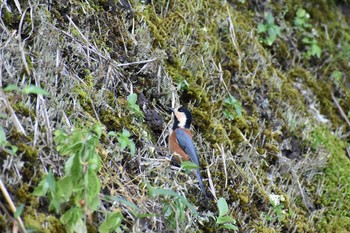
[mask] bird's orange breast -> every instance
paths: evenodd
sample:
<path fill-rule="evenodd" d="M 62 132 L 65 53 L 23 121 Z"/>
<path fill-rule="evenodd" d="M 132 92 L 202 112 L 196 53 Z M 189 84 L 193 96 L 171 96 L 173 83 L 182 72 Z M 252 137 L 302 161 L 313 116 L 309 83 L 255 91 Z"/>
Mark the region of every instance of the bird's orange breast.
<path fill-rule="evenodd" d="M 190 159 L 188 155 L 185 152 L 180 146 L 176 138 L 176 133 L 178 130 L 182 130 L 188 135 L 192 138 L 192 134 L 190 130 L 186 129 L 185 129 L 180 128 L 176 129 L 170 134 L 169 139 L 169 148 L 170 152 L 175 154 L 174 159 L 179 163 L 182 161 L 180 160 L 187 161 L 191 160 Z M 180 157 L 181 155 L 181 160 L 180 159 L 179 155 Z"/>

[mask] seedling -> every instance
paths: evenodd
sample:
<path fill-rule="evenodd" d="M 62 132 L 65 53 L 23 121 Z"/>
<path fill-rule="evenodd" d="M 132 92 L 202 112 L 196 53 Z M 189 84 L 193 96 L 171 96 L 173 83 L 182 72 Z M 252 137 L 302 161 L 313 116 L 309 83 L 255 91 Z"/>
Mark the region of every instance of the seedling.
<path fill-rule="evenodd" d="M 225 99 L 224 103 L 225 107 L 224 112 L 225 117 L 226 117 L 231 121 L 235 119 L 236 117 L 240 117 L 242 114 L 242 110 L 241 103 L 237 100 L 236 100 L 234 96 L 231 95 Z"/>
<path fill-rule="evenodd" d="M 258 26 L 258 33 L 263 35 L 264 36 L 260 38 L 260 42 L 269 46 L 270 46 L 273 44 L 277 37 L 281 35 L 280 27 L 275 24 L 275 20 L 272 14 L 269 11 L 266 16 L 266 22 L 265 24 L 259 23 Z"/>
<path fill-rule="evenodd" d="M 219 216 L 217 217 L 216 224 L 218 225 L 218 229 L 227 229 L 231 230 L 238 231 L 238 227 L 236 225 L 236 220 L 230 216 L 228 214 L 228 207 L 227 203 L 225 199 L 221 197 L 218 201 L 217 205 L 218 207 L 219 212 Z"/>

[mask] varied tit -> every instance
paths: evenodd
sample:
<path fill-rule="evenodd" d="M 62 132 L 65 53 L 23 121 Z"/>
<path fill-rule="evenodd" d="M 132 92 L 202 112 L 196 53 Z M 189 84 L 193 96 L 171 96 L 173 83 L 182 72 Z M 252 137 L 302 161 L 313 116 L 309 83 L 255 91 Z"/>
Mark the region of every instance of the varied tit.
<path fill-rule="evenodd" d="M 182 161 L 190 161 L 194 163 L 199 167 L 199 160 L 192 139 L 192 134 L 190 130 L 190 126 L 192 121 L 192 116 L 189 110 L 185 107 L 181 107 L 177 109 L 171 109 L 174 115 L 174 124 L 171 133 L 169 137 L 169 149 L 171 153 L 175 154 L 174 158 L 179 164 Z M 202 192 L 205 197 L 208 197 L 201 177 L 199 169 L 196 169 L 195 172 Z"/>

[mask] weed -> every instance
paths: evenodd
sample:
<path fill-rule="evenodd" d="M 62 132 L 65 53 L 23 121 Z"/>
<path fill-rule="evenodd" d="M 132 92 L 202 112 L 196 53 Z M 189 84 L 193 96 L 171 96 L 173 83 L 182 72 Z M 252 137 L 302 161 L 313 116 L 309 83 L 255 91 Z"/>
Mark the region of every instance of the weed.
<path fill-rule="evenodd" d="M 75 130 L 72 134 L 68 134 L 60 130 L 55 130 L 55 141 L 57 145 L 57 150 L 60 154 L 70 156 L 65 165 L 65 176 L 56 180 L 52 172 L 49 172 L 34 190 L 33 194 L 37 196 L 48 196 L 50 201 L 49 210 L 55 210 L 57 214 L 61 213 L 61 205 L 69 202 L 72 198 L 75 204 L 61 216 L 60 220 L 66 227 L 67 232 L 86 232 L 86 215 L 91 222 L 91 214 L 97 209 L 100 204 L 99 196 L 100 190 L 100 181 L 97 173 L 100 167 L 100 158 L 96 151 L 96 147 L 99 143 L 102 132 L 100 125 L 96 125 L 89 129 Z"/>
<path fill-rule="evenodd" d="M 315 29 L 313 29 L 311 24 L 308 23 L 310 16 L 306 11 L 305 9 L 301 8 L 300 7 L 297 11 L 296 16 L 294 20 L 294 24 L 297 30 L 302 32 L 303 37 L 302 41 L 306 48 L 306 52 L 304 52 L 304 57 L 308 59 L 309 59 L 313 56 L 320 58 L 321 54 L 321 49 L 318 44 L 318 40 L 317 42 L 316 37 Z M 312 27 L 311 32 L 310 31 L 310 27 L 311 29 Z"/>
<path fill-rule="evenodd" d="M 133 156 L 134 155 L 136 150 L 135 148 L 135 144 L 130 137 L 131 135 L 129 131 L 125 129 L 122 129 L 124 130 L 120 133 L 117 133 L 113 131 L 109 132 L 108 135 L 114 137 L 116 137 L 120 145 L 120 148 L 123 150 L 127 148 L 127 146 L 130 150 L 130 152 Z"/>
<path fill-rule="evenodd" d="M 133 93 L 131 94 L 127 97 L 127 107 L 131 112 L 134 115 L 138 117 L 140 117 L 144 118 L 144 116 L 141 110 L 140 111 L 140 107 L 136 104 L 137 100 L 137 94 Z"/>
<path fill-rule="evenodd" d="M 230 120 L 231 121 L 235 119 L 236 117 L 240 117 L 242 114 L 242 110 L 241 103 L 237 100 L 231 95 L 225 99 L 224 103 L 225 107 L 224 112 L 224 116 Z"/>
<path fill-rule="evenodd" d="M 218 229 L 227 229 L 231 230 L 238 231 L 238 227 L 234 224 L 236 224 L 236 220 L 235 219 L 228 215 L 228 207 L 227 203 L 225 199 L 221 197 L 218 201 L 217 205 L 219 210 L 219 215 L 217 218 L 216 223 L 218 227 Z"/>
<path fill-rule="evenodd" d="M 26 86 L 22 89 L 21 89 L 15 85 L 11 84 L 9 84 L 5 89 L 4 87 L 4 92 L 6 92 L 17 91 L 28 95 L 29 94 L 44 95 L 48 95 L 48 92 L 43 89 L 40 87 L 34 85 L 30 85 Z"/>
<path fill-rule="evenodd" d="M 275 20 L 272 14 L 269 11 L 266 16 L 266 22 L 265 24 L 259 23 L 258 26 L 258 33 L 264 35 L 264 37 L 261 37 L 260 40 L 263 44 L 270 46 L 273 44 L 277 37 L 278 37 L 282 34 L 281 33 L 280 27 L 275 24 Z"/>
<path fill-rule="evenodd" d="M 6 134 L 4 129 L 1 125 L 0 127 L 0 149 L 3 150 L 7 153 L 12 155 L 16 155 L 16 153 L 18 149 L 18 147 L 13 145 L 7 141 Z"/>

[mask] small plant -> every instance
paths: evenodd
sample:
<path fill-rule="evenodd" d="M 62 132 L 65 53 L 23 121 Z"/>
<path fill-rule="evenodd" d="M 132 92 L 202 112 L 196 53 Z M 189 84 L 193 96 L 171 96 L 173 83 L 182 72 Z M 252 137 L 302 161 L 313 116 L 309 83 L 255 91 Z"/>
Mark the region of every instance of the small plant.
<path fill-rule="evenodd" d="M 316 56 L 316 57 L 320 58 L 321 54 L 321 48 L 320 48 L 316 39 L 312 37 L 313 38 L 308 37 L 304 37 L 302 40 L 302 41 L 306 46 L 307 44 L 307 50 L 304 54 L 304 56 L 308 59 L 312 57 L 312 56 Z"/>
<path fill-rule="evenodd" d="M 131 135 L 129 131 L 125 129 L 122 129 L 124 130 L 120 133 L 117 133 L 113 131 L 109 132 L 108 135 L 114 137 L 116 137 L 120 145 L 120 148 L 123 150 L 127 148 L 127 146 L 130 150 L 130 152 L 133 156 L 135 153 L 136 149 L 135 144 L 130 137 Z"/>
<path fill-rule="evenodd" d="M 104 222 L 98 227 L 99 232 L 103 233 L 116 232 L 122 232 L 122 230 L 120 228 L 123 218 L 123 216 L 120 210 L 118 209 L 115 210 L 115 211 L 107 213 Z"/>
<path fill-rule="evenodd" d="M 272 14 L 269 11 L 266 16 L 266 24 L 259 23 L 258 26 L 258 33 L 264 35 L 262 36 L 265 36 L 260 38 L 260 42 L 269 46 L 270 46 L 273 44 L 277 37 L 281 35 L 280 27 L 275 24 L 275 20 Z"/>
<path fill-rule="evenodd" d="M 241 103 L 237 100 L 234 98 L 235 97 L 231 95 L 225 99 L 224 103 L 225 107 L 224 112 L 225 117 L 226 117 L 231 121 L 235 119 L 236 117 L 240 117 L 242 114 L 242 110 Z"/>
<path fill-rule="evenodd" d="M 143 118 L 144 116 L 141 110 L 140 109 L 139 105 L 136 104 L 137 100 L 137 94 L 133 93 L 131 94 L 127 97 L 127 107 L 131 112 L 132 114 Z"/>
<path fill-rule="evenodd" d="M 182 81 L 178 83 L 177 88 L 177 90 L 188 90 L 189 88 L 189 84 L 186 80 L 182 80 Z"/>
<path fill-rule="evenodd" d="M 18 149 L 19 148 L 13 145 L 7 141 L 6 134 L 4 129 L 1 125 L 0 127 L 0 150 L 3 150 L 7 153 L 12 155 L 16 155 L 16 153 Z"/>
<path fill-rule="evenodd" d="M 218 227 L 218 229 L 227 229 L 231 230 L 238 231 L 238 227 L 236 225 L 236 220 L 230 216 L 228 214 L 228 207 L 227 203 L 225 199 L 221 197 L 218 201 L 217 205 L 219 210 L 219 215 L 217 218 L 216 223 Z"/>
<path fill-rule="evenodd" d="M 28 95 L 29 94 L 33 94 L 40 95 L 38 94 L 44 95 L 48 95 L 48 92 L 43 89 L 39 87 L 34 85 L 30 85 L 26 86 L 22 89 L 21 89 L 15 85 L 11 84 L 9 84 L 5 89 L 4 87 L 4 92 L 9 92 L 14 91 L 21 92 Z"/>
<path fill-rule="evenodd" d="M 56 130 L 54 139 L 57 146 L 57 150 L 61 155 L 70 156 L 65 165 L 65 173 L 63 178 L 56 179 L 51 171 L 47 174 L 35 189 L 33 194 L 37 196 L 48 196 L 50 202 L 49 209 L 55 210 L 57 214 L 61 214 L 61 205 L 65 203 L 68 204 L 72 200 L 74 204 L 66 211 L 61 215 L 60 220 L 66 227 L 66 232 L 87 232 L 86 225 L 87 220 L 92 221 L 92 213 L 97 210 L 100 204 L 99 194 L 100 192 L 100 181 L 98 176 L 98 172 L 100 167 L 100 158 L 97 152 L 96 148 L 102 133 L 101 127 L 96 125 L 89 129 L 75 130 L 72 134 L 68 134 L 60 130 Z"/>
<path fill-rule="evenodd" d="M 272 214 L 266 216 L 267 220 L 272 221 L 276 218 L 272 215 L 275 215 L 276 216 L 278 221 L 280 222 L 282 219 L 284 215 L 284 204 L 283 204 L 280 202 L 285 200 L 283 196 L 282 195 L 278 195 L 272 194 L 269 197 L 270 203 L 272 207 Z"/>
<path fill-rule="evenodd" d="M 296 16 L 294 20 L 294 24 L 297 28 L 302 29 L 311 28 L 312 25 L 307 22 L 310 17 L 310 16 L 303 8 L 299 8 L 297 11 Z"/>
<path fill-rule="evenodd" d="M 294 24 L 297 30 L 302 32 L 303 37 L 302 41 L 306 48 L 307 49 L 304 53 L 304 57 L 308 59 L 309 59 L 314 56 L 320 58 L 322 50 L 321 49 L 318 44 L 318 42 L 316 39 L 316 33 L 314 29 L 312 29 L 312 25 L 308 23 L 309 18 L 310 20 L 310 15 L 307 13 L 305 9 L 301 8 L 299 8 L 296 13 L 296 16 L 294 20 Z M 311 28 L 311 33 L 310 31 Z"/>
<path fill-rule="evenodd" d="M 186 209 L 190 209 L 192 213 L 196 218 L 199 216 L 197 211 L 195 207 L 187 201 L 185 197 L 172 190 L 168 189 L 161 189 L 153 188 L 153 187 L 149 185 L 147 186 L 149 193 L 150 197 L 162 196 L 167 197 L 161 202 L 163 203 L 163 207 L 162 212 L 166 221 L 168 224 L 170 229 L 175 229 L 178 225 L 182 223 L 186 220 L 185 215 Z"/>

